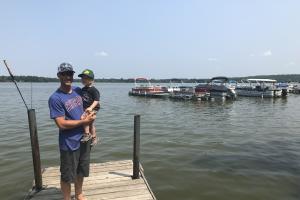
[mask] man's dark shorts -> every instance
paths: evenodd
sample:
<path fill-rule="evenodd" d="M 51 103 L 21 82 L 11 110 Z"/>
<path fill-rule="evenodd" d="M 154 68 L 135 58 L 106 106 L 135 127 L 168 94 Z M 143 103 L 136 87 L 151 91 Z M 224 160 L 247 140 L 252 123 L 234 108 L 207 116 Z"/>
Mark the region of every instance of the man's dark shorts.
<path fill-rule="evenodd" d="M 89 175 L 90 155 L 91 146 L 90 145 L 91 141 L 89 141 L 85 143 L 81 143 L 80 148 L 74 151 L 66 151 L 60 150 L 60 164 L 61 180 L 67 183 L 74 183 L 77 176 L 82 177 L 88 177 Z"/>

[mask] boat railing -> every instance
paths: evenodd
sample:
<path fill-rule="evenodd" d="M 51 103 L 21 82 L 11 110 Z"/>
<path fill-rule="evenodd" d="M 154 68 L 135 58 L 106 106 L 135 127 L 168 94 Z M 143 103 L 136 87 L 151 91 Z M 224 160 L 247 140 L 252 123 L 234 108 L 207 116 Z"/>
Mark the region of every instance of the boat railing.
<path fill-rule="evenodd" d="M 151 87 L 152 85 L 149 79 L 145 78 L 135 78 L 134 81 L 135 87 Z M 137 82 L 138 81 L 145 81 L 148 83 L 139 83 L 139 86 Z M 148 85 L 143 85 L 143 84 L 147 84 Z"/>

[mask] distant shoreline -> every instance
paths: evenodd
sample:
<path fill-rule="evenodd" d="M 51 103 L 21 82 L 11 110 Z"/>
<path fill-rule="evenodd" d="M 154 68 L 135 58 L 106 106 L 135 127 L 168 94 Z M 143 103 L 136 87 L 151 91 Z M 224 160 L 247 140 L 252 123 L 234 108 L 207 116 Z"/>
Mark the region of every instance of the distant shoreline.
<path fill-rule="evenodd" d="M 230 79 L 238 81 L 247 79 L 251 78 L 255 78 L 260 79 L 260 78 L 273 79 L 277 80 L 279 82 L 300 82 L 300 74 L 283 74 L 281 75 L 259 75 L 255 76 L 239 77 L 229 77 Z M 206 82 L 210 79 L 209 78 L 205 79 L 201 79 L 193 78 L 192 79 L 186 78 L 173 78 L 169 79 L 150 79 L 151 82 L 156 83 L 182 83 L 180 82 L 189 83 L 197 83 Z M 60 81 L 56 78 L 43 77 L 35 76 L 15 76 L 15 80 L 18 82 L 57 82 Z M 133 78 L 127 79 L 119 78 L 103 78 L 101 79 L 95 79 L 95 82 L 112 83 L 134 83 L 134 79 Z M 12 77 L 8 76 L 0 76 L 0 82 L 10 82 Z M 79 82 L 81 80 L 79 79 L 74 79 L 75 82 Z"/>

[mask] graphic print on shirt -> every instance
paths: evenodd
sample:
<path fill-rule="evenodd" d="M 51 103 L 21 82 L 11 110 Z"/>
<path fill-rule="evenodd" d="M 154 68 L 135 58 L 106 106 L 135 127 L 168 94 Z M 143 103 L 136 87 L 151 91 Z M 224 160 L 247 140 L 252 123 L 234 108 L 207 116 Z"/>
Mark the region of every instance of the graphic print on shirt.
<path fill-rule="evenodd" d="M 82 98 L 83 101 L 88 102 L 92 101 L 93 100 L 89 97 L 88 93 L 84 92 L 86 93 L 83 93 Z"/>
<path fill-rule="evenodd" d="M 68 101 L 65 102 L 65 106 L 67 111 L 69 112 L 75 108 L 82 105 L 82 98 L 79 96 L 77 96 L 73 98 L 68 100 Z"/>

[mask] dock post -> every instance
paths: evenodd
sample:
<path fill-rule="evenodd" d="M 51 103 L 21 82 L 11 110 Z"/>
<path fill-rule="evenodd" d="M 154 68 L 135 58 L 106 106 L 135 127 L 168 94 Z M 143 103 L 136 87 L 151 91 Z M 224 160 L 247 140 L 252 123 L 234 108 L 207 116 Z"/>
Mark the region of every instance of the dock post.
<path fill-rule="evenodd" d="M 31 145 L 32 151 L 32 155 L 34 171 L 35 185 L 34 189 L 39 191 L 40 190 L 42 189 L 42 177 L 41 168 L 40 155 L 38 139 L 37 128 L 35 110 L 33 109 L 28 109 L 28 118 L 30 133 Z"/>
<path fill-rule="evenodd" d="M 135 115 L 134 118 L 134 136 L 133 153 L 133 174 L 132 178 L 135 179 L 139 179 L 140 177 L 140 115 Z"/>

